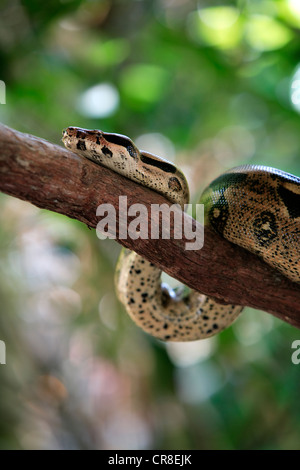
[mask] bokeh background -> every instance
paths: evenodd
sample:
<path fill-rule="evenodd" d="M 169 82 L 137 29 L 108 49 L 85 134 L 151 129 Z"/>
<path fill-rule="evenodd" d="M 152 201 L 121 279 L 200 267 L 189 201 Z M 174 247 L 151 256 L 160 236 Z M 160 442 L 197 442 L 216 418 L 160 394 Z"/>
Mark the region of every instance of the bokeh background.
<path fill-rule="evenodd" d="M 101 241 L 83 224 L 2 194 L 0 200 L 0 339 L 6 343 L 6 365 L 0 365 L 0 449 L 300 449 L 299 365 L 291 363 L 292 342 L 300 337 L 300 331 L 263 312 L 247 309 L 231 328 L 212 339 L 186 344 L 164 344 L 146 335 L 133 324 L 115 297 L 113 274 L 120 247 L 115 241 Z M 0 122 L 59 144 L 62 129 L 70 125 L 127 134 L 142 148 L 176 162 L 186 174 L 194 203 L 205 185 L 224 170 L 240 164 L 251 163 L 269 165 L 299 175 L 300 119 L 300 2 L 296 0 L 195 1 L 191 0 L 67 0 L 44 2 L 33 0 L 1 0 L 0 5 L 0 78 L 6 84 L 6 104 L 0 104 Z"/>

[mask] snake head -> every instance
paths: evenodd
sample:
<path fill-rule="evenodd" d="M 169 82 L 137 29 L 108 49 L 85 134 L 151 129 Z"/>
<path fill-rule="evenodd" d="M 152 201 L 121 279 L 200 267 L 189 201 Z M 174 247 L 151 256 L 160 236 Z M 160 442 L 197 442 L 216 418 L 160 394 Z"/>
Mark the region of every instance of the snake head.
<path fill-rule="evenodd" d="M 122 156 L 135 159 L 136 161 L 139 157 L 139 151 L 133 142 L 126 136 L 120 134 L 110 133 L 106 133 L 100 130 L 91 130 L 74 127 L 69 127 L 63 130 L 62 140 L 64 144 L 68 149 L 81 154 L 86 157 L 93 159 L 89 154 L 100 155 L 107 157 Z"/>
<path fill-rule="evenodd" d="M 182 206 L 189 201 L 189 194 L 188 185 L 182 172 L 170 162 L 155 155 L 142 151 L 140 152 L 131 139 L 124 135 L 113 133 L 107 133 L 100 130 L 91 130 L 74 127 L 69 127 L 63 131 L 62 140 L 66 148 L 100 165 L 107 167 L 120 174 L 162 194 L 173 203 L 178 203 Z"/>
<path fill-rule="evenodd" d="M 98 130 L 99 131 L 93 131 L 76 127 L 71 126 L 63 130 L 62 140 L 66 148 L 77 153 L 81 150 L 86 150 L 86 145 L 84 143 L 91 140 L 91 134 L 95 135 L 95 133 L 102 135 L 102 131 Z"/>

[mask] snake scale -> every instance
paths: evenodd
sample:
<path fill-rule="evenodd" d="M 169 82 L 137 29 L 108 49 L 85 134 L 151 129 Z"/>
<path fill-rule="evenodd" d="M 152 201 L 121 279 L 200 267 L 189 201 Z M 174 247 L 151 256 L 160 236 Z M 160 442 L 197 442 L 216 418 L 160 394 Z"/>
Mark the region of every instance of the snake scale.
<path fill-rule="evenodd" d="M 199 202 L 205 204 L 205 223 L 211 225 L 215 231 L 230 241 L 254 253 L 294 282 L 300 283 L 300 258 L 299 253 L 300 231 L 300 178 L 280 170 L 262 166 L 246 165 L 229 170 L 211 183 L 204 191 Z M 224 305 L 196 291 L 192 291 L 182 298 L 176 291 L 161 283 L 161 270 L 132 251 L 123 248 L 117 266 L 115 280 L 118 297 L 135 323 L 152 336 L 165 341 L 191 341 L 209 337 L 225 329 L 237 318 L 243 307 L 234 305 Z M 66 148 L 96 163 L 107 167 L 136 182 L 162 194 L 171 202 L 183 205 L 189 202 L 189 190 L 184 174 L 175 166 L 166 160 L 138 149 L 128 137 L 118 134 L 105 133 L 99 130 L 89 130 L 76 127 L 68 127 L 63 133 L 63 141 Z"/>

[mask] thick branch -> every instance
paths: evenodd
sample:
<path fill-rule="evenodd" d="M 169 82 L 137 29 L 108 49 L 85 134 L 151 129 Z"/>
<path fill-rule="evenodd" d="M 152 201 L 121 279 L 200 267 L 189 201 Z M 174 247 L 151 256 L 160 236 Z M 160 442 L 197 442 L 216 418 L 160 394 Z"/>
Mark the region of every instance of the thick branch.
<path fill-rule="evenodd" d="M 116 208 L 118 222 L 119 195 L 127 196 L 128 206 L 138 202 L 146 206 L 148 210 L 150 227 L 151 204 L 168 203 L 162 196 L 122 177 L 108 169 L 104 168 L 44 140 L 18 132 L 0 124 L 0 190 L 6 193 L 32 203 L 39 207 L 61 213 L 95 228 L 100 219 L 96 215 L 96 210 L 99 204 L 110 203 Z M 186 240 L 162 239 L 156 240 L 130 239 L 118 240 L 121 244 L 133 250 L 188 286 L 223 302 L 247 306 L 266 311 L 300 328 L 300 285 L 289 281 L 250 253 L 226 241 L 206 228 L 204 247 L 197 251 L 186 251 L 185 246 Z"/>

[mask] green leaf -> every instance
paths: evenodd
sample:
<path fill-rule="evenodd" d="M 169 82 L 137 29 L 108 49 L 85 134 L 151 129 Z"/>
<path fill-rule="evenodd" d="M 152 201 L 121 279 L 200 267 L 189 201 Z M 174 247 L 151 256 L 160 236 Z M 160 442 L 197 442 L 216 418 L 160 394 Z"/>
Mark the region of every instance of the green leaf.
<path fill-rule="evenodd" d="M 283 47 L 291 40 L 293 36 L 290 30 L 275 19 L 264 15 L 252 15 L 248 20 L 245 32 L 247 42 L 253 48 L 260 51 L 266 51 L 279 49 Z"/>

